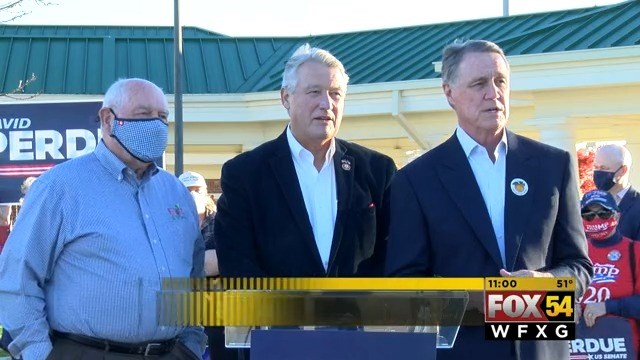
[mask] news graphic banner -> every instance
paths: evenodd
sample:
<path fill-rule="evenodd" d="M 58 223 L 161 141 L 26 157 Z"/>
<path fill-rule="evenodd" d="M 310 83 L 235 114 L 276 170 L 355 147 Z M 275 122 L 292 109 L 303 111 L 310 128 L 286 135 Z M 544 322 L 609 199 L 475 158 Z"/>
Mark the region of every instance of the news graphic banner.
<path fill-rule="evenodd" d="M 220 279 L 206 279 L 204 283 L 194 280 L 165 280 L 159 302 L 161 323 L 168 325 L 236 326 L 240 327 L 263 326 L 343 326 L 347 327 L 370 326 L 426 326 L 438 324 L 445 326 L 459 326 L 469 295 L 469 291 L 475 291 L 481 294 L 483 285 L 482 279 L 407 278 L 243 278 L 224 278 Z"/>
<path fill-rule="evenodd" d="M 101 138 L 100 124 L 97 120 L 97 115 L 102 102 L 93 101 L 87 102 L 40 103 L 25 102 L 4 104 L 0 107 L 0 203 L 17 203 L 22 195 L 20 188 L 25 178 L 32 176 L 38 176 L 55 165 L 70 159 L 92 152 Z"/>
<path fill-rule="evenodd" d="M 570 278 L 486 278 L 485 283 L 485 339 L 490 340 L 571 340 L 575 338 L 575 314 L 574 310 L 575 300 L 575 280 Z"/>
<path fill-rule="evenodd" d="M 409 327 L 436 326 L 484 325 L 486 338 L 494 340 L 511 339 L 571 340 L 575 335 L 574 310 L 575 282 L 570 278 L 223 278 L 219 279 L 202 279 L 166 280 L 159 298 L 161 323 L 172 325 L 233 326 L 241 327 L 258 326 L 405 326 Z"/>

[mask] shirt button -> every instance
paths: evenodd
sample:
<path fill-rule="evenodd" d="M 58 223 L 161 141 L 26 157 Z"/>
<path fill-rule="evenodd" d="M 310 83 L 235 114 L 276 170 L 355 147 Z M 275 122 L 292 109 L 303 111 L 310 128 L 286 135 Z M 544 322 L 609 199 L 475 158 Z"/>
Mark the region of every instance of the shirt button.
<path fill-rule="evenodd" d="M 163 272 L 167 269 L 165 267 L 161 267 L 160 271 L 161 270 Z"/>
<path fill-rule="evenodd" d="M 149 216 L 148 214 L 147 214 L 145 214 L 145 218 L 147 218 L 148 220 Z"/>

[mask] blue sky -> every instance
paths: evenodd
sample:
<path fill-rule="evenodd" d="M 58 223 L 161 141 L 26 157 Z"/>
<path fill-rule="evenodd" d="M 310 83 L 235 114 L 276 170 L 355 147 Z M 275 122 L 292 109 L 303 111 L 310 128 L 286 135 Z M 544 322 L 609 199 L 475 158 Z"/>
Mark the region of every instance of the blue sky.
<path fill-rule="evenodd" d="M 232 36 L 299 36 L 356 31 L 437 23 L 482 18 L 498 17 L 502 15 L 503 0 L 391 0 L 328 0 L 322 1 L 292 0 L 180 0 L 181 23 L 186 26 L 195 26 Z M 46 6 L 36 5 L 33 0 L 24 0 L 23 10 L 31 13 L 8 24 L 51 25 L 173 25 L 174 0 L 46 0 L 57 4 Z M 512 15 L 605 5 L 622 2 L 621 0 L 510 0 L 509 8 Z M 4 13 L 0 20 L 8 18 Z M 9 0 L 0 0 L 1 4 Z"/>

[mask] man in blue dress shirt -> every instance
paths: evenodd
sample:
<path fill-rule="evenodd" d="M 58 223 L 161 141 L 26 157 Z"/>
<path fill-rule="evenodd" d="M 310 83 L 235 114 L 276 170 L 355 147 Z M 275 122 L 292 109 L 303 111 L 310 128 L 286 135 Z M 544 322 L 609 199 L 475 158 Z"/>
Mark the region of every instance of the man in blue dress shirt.
<path fill-rule="evenodd" d="M 195 205 L 187 189 L 171 174 L 155 166 L 152 160 L 160 158 L 167 144 L 168 104 L 162 90 L 152 83 L 141 79 L 124 79 L 116 82 L 108 89 L 99 113 L 103 138 L 93 153 L 62 163 L 40 176 L 27 195 L 7 245 L 0 258 L 0 322 L 14 339 L 8 347 L 12 355 L 24 359 L 101 359 L 144 358 L 147 354 L 159 359 L 199 359 L 204 350 L 205 337 L 201 327 L 160 326 L 157 316 L 157 296 L 164 278 L 203 277 L 204 246 L 200 233 Z"/>

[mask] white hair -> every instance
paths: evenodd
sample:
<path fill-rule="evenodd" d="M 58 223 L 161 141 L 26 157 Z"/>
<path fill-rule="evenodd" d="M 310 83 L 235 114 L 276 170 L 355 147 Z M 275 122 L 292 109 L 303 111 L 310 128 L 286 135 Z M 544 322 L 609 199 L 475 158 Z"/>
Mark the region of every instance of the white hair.
<path fill-rule="evenodd" d="M 105 108 L 120 108 L 132 98 L 131 93 L 137 90 L 135 88 L 132 84 L 146 84 L 151 86 L 156 89 L 159 93 L 164 94 L 162 89 L 152 82 L 139 78 L 126 78 L 124 79 L 119 79 L 110 86 L 106 92 L 104 97 L 102 107 Z"/>
<path fill-rule="evenodd" d="M 632 161 L 631 153 L 629 151 L 625 146 L 617 144 L 608 144 L 598 148 L 597 152 L 603 154 L 615 162 L 617 166 L 625 165 L 629 168 L 631 167 Z"/>
<path fill-rule="evenodd" d="M 307 43 L 299 47 L 287 61 L 282 77 L 282 83 L 281 88 L 285 89 L 291 93 L 295 92 L 296 87 L 298 80 L 297 69 L 304 63 L 310 61 L 315 61 L 323 64 L 330 68 L 334 68 L 339 70 L 343 77 L 344 81 L 343 85 L 345 90 L 348 84 L 349 78 L 342 63 L 333 55 L 329 52 L 320 48 L 312 47 Z"/>

